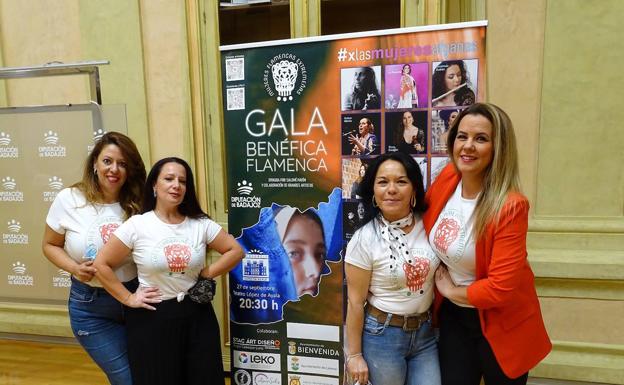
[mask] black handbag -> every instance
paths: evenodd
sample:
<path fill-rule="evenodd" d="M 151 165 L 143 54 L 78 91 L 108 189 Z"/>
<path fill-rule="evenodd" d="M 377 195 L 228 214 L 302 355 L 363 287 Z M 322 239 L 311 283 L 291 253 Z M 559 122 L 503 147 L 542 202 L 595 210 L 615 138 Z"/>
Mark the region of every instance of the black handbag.
<path fill-rule="evenodd" d="M 190 299 L 197 303 L 202 304 L 206 304 L 211 302 L 216 292 L 216 281 L 211 278 L 205 278 L 200 276 L 197 281 L 195 285 L 188 290 L 188 295 Z"/>

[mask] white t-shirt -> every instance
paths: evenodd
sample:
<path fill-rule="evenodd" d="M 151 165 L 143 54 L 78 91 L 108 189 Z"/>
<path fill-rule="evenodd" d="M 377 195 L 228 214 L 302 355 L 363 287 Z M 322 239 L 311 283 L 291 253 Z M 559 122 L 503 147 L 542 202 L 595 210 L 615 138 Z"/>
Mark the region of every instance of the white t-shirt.
<path fill-rule="evenodd" d="M 196 219 L 187 217 L 181 224 L 168 224 L 160 220 L 152 210 L 144 214 L 133 216 L 115 231 L 114 235 L 132 250 L 132 258 L 137 265 L 139 282 L 143 286 L 160 288 L 163 300 L 175 298 L 181 293 L 186 293 L 196 282 L 201 271 L 205 267 L 206 245 L 211 243 L 223 227 L 208 218 Z"/>
<path fill-rule="evenodd" d="M 414 227 L 406 236 L 407 244 L 411 251 L 413 260 L 412 264 L 402 261 L 402 266 L 398 267 L 387 255 L 388 253 L 384 246 L 384 242 L 375 229 L 378 224 L 376 218 L 355 232 L 347 247 L 345 262 L 371 272 L 371 280 L 369 286 L 368 303 L 383 311 L 401 315 L 410 315 L 427 311 L 432 303 L 435 271 L 440 262 L 428 243 L 422 220 L 415 218 L 416 222 Z"/>
<path fill-rule="evenodd" d="M 459 286 L 467 286 L 475 282 L 475 257 L 476 251 L 474 238 L 472 234 L 473 224 L 472 216 L 478 199 L 466 199 L 461 197 L 462 185 L 460 181 L 455 191 L 440 214 L 429 235 L 429 241 L 433 249 L 441 260 L 446 264 L 451 277 L 454 283 Z"/>
<path fill-rule="evenodd" d="M 124 213 L 119 203 L 108 204 L 88 203 L 83 193 L 76 188 L 67 188 L 60 191 L 50 207 L 46 220 L 47 225 L 56 232 L 65 235 L 64 249 L 72 259 L 79 263 L 83 262 L 85 258 L 94 259 L 101 247 L 109 240 L 110 236 L 123 223 Z M 120 267 L 114 271 L 120 281 L 124 282 L 134 279 L 137 275 L 136 268 L 129 255 Z M 92 286 L 103 287 L 100 282 L 95 278 L 87 283 Z"/>

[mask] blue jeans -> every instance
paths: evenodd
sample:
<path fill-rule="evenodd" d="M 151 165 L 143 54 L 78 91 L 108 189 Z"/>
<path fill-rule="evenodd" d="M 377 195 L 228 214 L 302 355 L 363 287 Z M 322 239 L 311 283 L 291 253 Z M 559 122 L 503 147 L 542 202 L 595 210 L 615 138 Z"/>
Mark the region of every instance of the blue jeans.
<path fill-rule="evenodd" d="M 104 371 L 111 385 L 131 385 L 132 381 L 127 354 L 127 341 L 124 320 L 124 313 L 123 306 L 118 301 L 102 288 L 92 287 L 73 278 L 68 303 L 71 328 L 74 335 L 78 341 L 96 363 Z M 138 282 L 134 280 L 124 284 L 129 290 L 134 291 Z"/>
<path fill-rule="evenodd" d="M 362 341 L 362 352 L 368 366 L 370 382 L 374 385 L 441 385 L 436 336 L 430 320 L 423 323 L 417 330 L 404 332 L 403 328 L 389 325 L 392 315 L 388 316 L 385 323 L 381 323 L 373 316 L 366 314 L 364 322 Z"/>

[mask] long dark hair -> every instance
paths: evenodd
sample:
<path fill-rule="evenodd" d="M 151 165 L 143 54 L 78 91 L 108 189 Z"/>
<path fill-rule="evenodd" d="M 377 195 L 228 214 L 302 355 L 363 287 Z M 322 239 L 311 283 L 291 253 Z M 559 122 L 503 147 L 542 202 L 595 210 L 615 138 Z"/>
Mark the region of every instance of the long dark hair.
<path fill-rule="evenodd" d="M 362 202 L 364 205 L 365 212 L 363 224 L 366 224 L 378 215 L 380 211 L 378 207 L 373 206 L 372 201 L 374 194 L 374 185 L 377 172 L 382 163 L 389 160 L 393 160 L 401 163 L 405 169 L 408 178 L 412 184 L 416 200 L 416 206 L 411 209 L 414 214 L 423 213 L 427 207 L 424 200 L 425 192 L 420 168 L 416 161 L 410 156 L 401 152 L 384 153 L 376 158 L 370 163 L 368 168 L 360 185 L 359 194 L 362 198 Z"/>
<path fill-rule="evenodd" d="M 160 173 L 163 166 L 167 163 L 171 162 L 180 164 L 185 168 L 186 174 L 186 191 L 182 202 L 178 207 L 178 212 L 182 215 L 197 219 L 202 218 L 209 218 L 208 214 L 203 211 L 198 201 L 195 188 L 193 172 L 187 162 L 180 158 L 174 157 L 168 157 L 160 160 L 155 163 L 149 173 L 146 180 L 145 187 L 143 205 L 141 212 L 145 213 L 155 209 L 156 205 L 156 198 L 153 192 L 153 188 Z"/>
<path fill-rule="evenodd" d="M 126 180 L 119 193 L 118 200 L 120 205 L 124 212 L 126 218 L 139 213 L 141 206 L 141 201 L 144 194 L 144 189 L 146 174 L 145 165 L 135 144 L 129 137 L 118 132 L 106 132 L 97 142 L 85 161 L 82 180 L 70 186 L 80 190 L 85 196 L 88 203 L 95 203 L 103 198 L 103 194 L 98 181 L 94 166 L 100 154 L 105 147 L 109 145 L 115 145 L 120 149 L 126 163 Z"/>

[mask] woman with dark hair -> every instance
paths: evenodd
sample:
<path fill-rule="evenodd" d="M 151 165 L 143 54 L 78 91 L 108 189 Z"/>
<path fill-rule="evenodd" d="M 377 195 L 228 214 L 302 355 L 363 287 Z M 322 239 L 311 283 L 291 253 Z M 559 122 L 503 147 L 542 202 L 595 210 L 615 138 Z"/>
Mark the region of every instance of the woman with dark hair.
<path fill-rule="evenodd" d="M 358 170 L 358 175 L 357 177 L 352 184 L 350 194 L 350 198 L 353 199 L 358 199 L 362 197 L 359 194 L 359 187 L 361 183 L 367 169 L 368 165 L 367 163 L 361 162 L 359 167 Z"/>
<path fill-rule="evenodd" d="M 401 76 L 400 81 L 400 95 L 398 104 L 396 108 L 414 108 L 418 107 L 418 97 L 416 87 L 416 83 L 414 79 L 411 75 L 411 66 L 408 64 L 404 64 L 402 68 Z"/>
<path fill-rule="evenodd" d="M 534 276 L 527 259 L 526 243 L 529 203 L 520 191 L 516 142 L 512 122 L 503 110 L 493 104 L 477 103 L 460 112 L 451 125 L 447 145 L 451 162 L 439 175 L 427 193 L 429 208 L 423 219 L 432 248 L 444 263 L 436 272 L 436 286 L 444 298 L 436 299 L 440 329 L 439 347 L 442 385 L 478 385 L 483 377 L 485 384 L 510 385 L 522 385 L 527 383 L 528 371 L 546 356 L 552 347 L 545 329 L 534 284 Z"/>
<path fill-rule="evenodd" d="M 343 106 L 343 110 L 360 110 L 379 109 L 381 105 L 380 93 L 377 84 L 376 75 L 374 69 L 370 67 L 360 67 L 355 70 L 354 77 L 350 93 L 346 95 Z"/>
<path fill-rule="evenodd" d="M 414 125 L 414 118 L 412 112 L 408 111 L 404 111 L 402 119 L 394 133 L 394 142 L 396 150 L 408 154 L 421 154 L 426 152 L 425 145 L 425 135 L 423 130 Z"/>
<path fill-rule="evenodd" d="M 372 121 L 368 118 L 362 118 L 359 122 L 357 136 L 349 133 L 348 139 L 349 143 L 353 145 L 352 150 L 352 155 L 365 156 L 371 155 L 376 149 L 378 144 L 376 135 L 374 133 L 374 126 Z"/>
<path fill-rule="evenodd" d="M 424 189 L 420 168 L 413 158 L 401 152 L 383 154 L 371 162 L 360 187 L 365 212 L 364 225 L 355 232 L 347 247 L 345 269 L 348 297 L 346 324 L 346 368 L 349 375 L 361 384 L 408 385 L 436 385 L 440 383 L 437 346 L 429 309 L 433 300 L 434 274 L 439 262 L 428 243 L 421 217 L 426 208 L 424 201 Z"/>
<path fill-rule="evenodd" d="M 475 96 L 474 92 L 471 88 L 470 80 L 463 60 L 453 60 L 449 61 L 444 61 L 438 64 L 434 70 L 432 78 L 432 107 L 455 106 L 465 106 L 475 103 Z"/>
<path fill-rule="evenodd" d="M 134 385 L 224 383 L 218 323 L 210 301 L 197 303 L 195 298 L 188 295 L 194 287 L 229 271 L 243 258 L 243 252 L 237 241 L 204 213 L 197 200 L 192 172 L 188 164 L 182 159 L 171 157 L 158 161 L 152 168 L 147 179 L 142 214 L 134 216 L 117 229 L 105 247 L 101 249 L 95 263 L 98 277 L 108 291 L 127 307 L 128 352 Z M 134 293 L 122 285 L 112 271 L 130 253 L 138 269 L 139 287 Z M 223 255 L 210 265 L 205 265 L 207 247 Z"/>
<path fill-rule="evenodd" d="M 103 135 L 86 159 L 82 180 L 59 192 L 49 210 L 42 245 L 43 253 L 54 265 L 72 274 L 68 305 L 71 328 L 77 340 L 106 374 L 110 383 L 114 385 L 128 385 L 132 384 L 127 354 L 125 324 L 122 304 L 108 294 L 94 275 L 96 271 L 93 261 L 99 249 L 108 241 L 111 234 L 126 219 L 139 212 L 141 203 L 146 172 L 142 159 L 135 145 L 129 137 L 116 132 L 110 132 Z M 136 266 L 125 254 L 112 274 L 129 289 L 133 290 L 137 287 Z"/>

